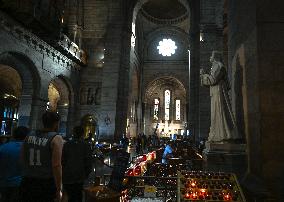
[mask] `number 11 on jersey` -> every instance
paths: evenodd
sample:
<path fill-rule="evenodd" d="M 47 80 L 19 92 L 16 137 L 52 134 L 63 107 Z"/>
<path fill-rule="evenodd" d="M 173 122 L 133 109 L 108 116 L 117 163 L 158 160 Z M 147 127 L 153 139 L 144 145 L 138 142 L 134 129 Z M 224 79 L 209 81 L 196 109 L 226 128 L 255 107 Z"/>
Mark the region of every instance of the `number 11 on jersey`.
<path fill-rule="evenodd" d="M 40 150 L 36 150 L 32 148 L 30 148 L 29 153 L 29 162 L 30 166 L 40 166 L 42 165 L 40 159 Z"/>

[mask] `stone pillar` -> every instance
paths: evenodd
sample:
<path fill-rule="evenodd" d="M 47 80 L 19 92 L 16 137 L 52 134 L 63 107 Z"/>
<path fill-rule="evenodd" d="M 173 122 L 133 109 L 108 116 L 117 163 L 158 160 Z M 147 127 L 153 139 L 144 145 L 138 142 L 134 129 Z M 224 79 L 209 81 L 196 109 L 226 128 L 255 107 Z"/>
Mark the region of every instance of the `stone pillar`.
<path fill-rule="evenodd" d="M 110 31 L 114 33 L 112 38 L 108 39 L 105 44 L 105 59 L 103 71 L 103 77 L 104 79 L 102 83 L 101 112 L 102 118 L 105 122 L 100 127 L 100 137 L 103 139 L 113 139 L 114 134 L 115 130 L 116 107 L 116 103 L 118 96 L 119 69 L 120 63 L 120 54 L 121 40 L 119 36 L 121 35 L 119 28 L 114 30 L 113 26 Z"/>
<path fill-rule="evenodd" d="M 18 110 L 19 117 L 18 126 L 24 126 L 29 127 L 29 125 L 31 117 L 32 101 L 33 101 L 32 96 L 33 95 L 21 95 L 19 107 L 19 112 Z"/>
<path fill-rule="evenodd" d="M 121 138 L 123 133 L 125 133 L 127 121 L 127 114 L 128 104 L 132 105 L 132 103 L 128 103 L 128 98 L 130 95 L 130 81 L 129 83 L 130 75 L 130 61 L 131 39 L 131 34 L 130 30 L 131 26 L 131 22 L 126 22 L 125 26 L 129 28 L 130 29 L 124 28 L 122 35 L 122 42 L 121 59 L 119 75 L 118 92 L 117 102 L 116 115 L 116 120 L 115 135 L 114 139 L 117 141 Z M 135 108 L 132 110 L 136 110 Z"/>
<path fill-rule="evenodd" d="M 102 118 L 105 122 L 100 127 L 100 135 L 101 139 L 105 139 L 118 141 L 123 132 L 125 132 L 126 126 L 128 102 L 129 80 L 130 55 L 131 21 L 127 14 L 132 12 L 126 12 L 127 5 L 125 5 L 119 1 L 116 1 L 112 6 L 111 14 L 105 41 L 105 54 L 103 71 L 102 76 L 104 79 L 102 83 L 101 112 Z"/>
<path fill-rule="evenodd" d="M 200 5 L 199 0 L 194 0 L 196 1 L 192 1 L 192 10 L 191 25 L 189 37 L 190 37 L 190 60 L 189 81 L 190 79 L 189 86 L 189 93 L 188 91 L 189 96 L 188 117 L 187 121 L 188 121 L 186 130 L 187 129 L 191 130 L 190 131 L 190 135 L 194 136 L 193 137 L 193 141 L 195 141 L 196 137 L 198 138 L 199 134 L 199 92 L 200 82 L 199 75 L 200 63 L 199 65 L 200 59 L 200 39 L 199 41 L 200 35 L 199 25 L 200 17 Z"/>
<path fill-rule="evenodd" d="M 141 103 L 141 100 L 139 100 L 137 108 L 137 126 L 136 135 L 138 135 L 139 131 L 143 131 L 143 124 L 142 109 L 142 104 L 144 103 Z"/>
<path fill-rule="evenodd" d="M 66 136 L 64 135 L 68 136 L 72 134 L 67 134 L 67 129 L 68 123 L 67 125 L 68 118 L 69 112 L 68 114 L 69 108 L 68 104 L 67 106 L 63 105 L 59 105 L 57 106 L 58 114 L 60 115 L 61 121 L 60 119 L 59 131 L 58 131 L 61 135 Z"/>
<path fill-rule="evenodd" d="M 42 122 L 42 115 L 45 113 L 47 105 L 48 99 L 47 97 L 43 98 L 37 97 L 33 99 L 32 104 L 32 108 L 30 122 L 30 128 L 34 130 L 35 129 L 39 129 L 43 127 Z"/>

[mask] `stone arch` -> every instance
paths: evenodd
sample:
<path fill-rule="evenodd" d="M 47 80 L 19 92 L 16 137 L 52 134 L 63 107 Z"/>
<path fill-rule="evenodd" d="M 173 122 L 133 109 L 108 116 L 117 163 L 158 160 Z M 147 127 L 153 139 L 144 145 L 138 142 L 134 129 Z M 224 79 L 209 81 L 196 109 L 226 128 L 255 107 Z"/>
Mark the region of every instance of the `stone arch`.
<path fill-rule="evenodd" d="M 0 95 L 9 94 L 14 96 L 19 99 L 22 93 L 22 80 L 18 72 L 13 68 L 9 66 L 0 64 L 0 76 L 1 74 L 0 83 L 0 87 L 1 85 L 0 91 Z"/>
<path fill-rule="evenodd" d="M 0 64 L 6 65 L 11 67 L 16 70 L 19 74 L 23 83 L 22 92 L 24 95 L 27 94 L 35 96 L 36 94 L 37 93 L 34 93 L 39 91 L 41 87 L 41 82 L 40 76 L 36 67 L 34 63 L 27 56 L 20 53 L 14 52 L 7 52 L 0 54 Z"/>
<path fill-rule="evenodd" d="M 41 87 L 41 78 L 37 69 L 34 63 L 25 55 L 21 53 L 15 52 L 5 52 L 0 54 L 0 64 L 8 66 L 16 70 L 20 77 L 22 82 L 22 90 L 21 95 L 19 99 L 20 100 L 19 107 L 18 111 L 19 117 L 18 125 L 28 126 L 35 129 L 37 123 L 35 114 L 37 113 L 37 106 L 36 101 L 40 95 L 39 94 Z"/>
<path fill-rule="evenodd" d="M 161 72 L 157 72 L 156 74 L 151 75 L 151 77 L 145 82 L 144 87 L 144 92 L 147 92 L 147 90 L 151 84 L 153 82 L 162 78 L 173 78 L 176 79 L 181 85 L 186 91 L 184 92 L 188 92 L 188 90 L 186 90 L 187 84 L 186 86 L 187 81 L 186 80 L 181 78 L 179 75 L 172 72 L 170 73 Z M 143 93 L 143 99 L 145 99 L 145 93 Z M 175 78 L 180 78 L 178 79 Z"/>
<path fill-rule="evenodd" d="M 63 134 L 64 135 L 69 135 L 69 131 L 70 131 L 73 124 L 74 116 L 73 118 L 74 104 L 74 92 L 73 87 L 71 83 L 68 78 L 62 75 L 57 76 L 51 80 L 49 86 L 53 85 L 56 90 L 58 91 L 60 98 L 56 104 L 57 105 L 56 109 L 61 117 L 61 120 L 59 132 Z M 52 99 L 50 96 L 48 100 Z"/>
<path fill-rule="evenodd" d="M 184 123 L 187 119 L 186 112 L 186 104 L 187 100 L 186 93 L 186 89 L 181 81 L 175 77 L 167 76 L 159 77 L 154 79 L 147 84 L 144 94 L 145 112 L 146 115 L 144 116 L 146 128 L 147 133 L 151 133 L 151 130 L 154 130 L 157 126 L 159 127 L 156 132 L 162 136 L 165 132 L 169 134 L 174 133 L 181 133 L 184 128 Z M 169 116 L 169 120 L 165 120 L 165 90 L 170 90 L 171 93 L 170 98 Z M 154 107 L 154 99 L 159 98 L 159 111 L 158 120 L 153 118 L 154 112 L 153 113 Z M 181 112 L 181 118 L 177 121 L 175 115 L 176 113 L 175 102 L 178 98 L 181 102 L 180 108 Z"/>
<path fill-rule="evenodd" d="M 152 93 L 156 91 L 155 90 L 154 88 L 156 88 L 162 85 L 164 85 L 168 83 L 172 83 L 176 88 L 180 88 L 182 91 L 183 96 L 184 94 L 184 99 L 186 96 L 186 89 L 184 85 L 180 80 L 175 77 L 169 76 L 159 76 L 161 77 L 157 77 L 151 81 L 146 84 L 146 86 L 144 94 L 144 102 L 147 102 L 149 98 L 153 97 Z M 167 88 L 171 89 L 173 88 L 169 87 Z"/>
<path fill-rule="evenodd" d="M 14 127 L 16 127 L 18 120 L 19 99 L 20 99 L 22 91 L 22 81 L 20 77 L 20 76 L 16 70 L 9 66 L 0 64 L 0 87 L 1 85 L 0 92 L 0 115 L 1 131 L 1 135 L 10 135 L 12 132 Z"/>
<path fill-rule="evenodd" d="M 60 78 L 63 82 L 64 82 L 68 89 L 69 93 L 69 98 L 68 96 L 69 102 L 69 106 L 74 106 L 75 101 L 74 94 L 74 89 L 72 84 L 70 80 L 70 79 L 63 75 L 60 75 L 56 77 Z"/>

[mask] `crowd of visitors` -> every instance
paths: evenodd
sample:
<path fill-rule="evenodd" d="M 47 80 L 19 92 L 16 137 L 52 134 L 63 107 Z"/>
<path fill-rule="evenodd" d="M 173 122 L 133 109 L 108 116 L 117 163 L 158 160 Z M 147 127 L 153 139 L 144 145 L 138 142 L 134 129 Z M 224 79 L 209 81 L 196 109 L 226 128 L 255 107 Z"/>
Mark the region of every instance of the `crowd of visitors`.
<path fill-rule="evenodd" d="M 85 132 L 83 127 L 79 126 L 74 127 L 72 137 L 65 140 L 58 133 L 60 117 L 56 112 L 45 112 L 42 117 L 43 128 L 40 130 L 34 130 L 30 131 L 28 128 L 21 126 L 15 129 L 13 133 L 13 139 L 7 143 L 0 145 L 0 202 L 52 202 L 57 201 L 68 202 L 82 202 L 83 186 L 84 182 L 92 171 L 92 144 L 84 139 Z M 163 147 L 162 160 L 162 164 L 167 164 L 169 158 L 173 157 L 176 149 L 175 138 L 171 138 L 173 141 L 165 141 L 155 133 L 147 136 L 143 133 L 139 133 L 137 137 L 129 140 L 124 133 L 119 143 L 125 152 L 129 145 L 133 145 L 137 155 L 149 152 L 158 148 Z M 199 150 L 204 149 L 201 144 Z"/>
<path fill-rule="evenodd" d="M 135 146 L 136 154 L 141 154 L 153 149 L 154 148 L 156 148 L 160 146 L 160 141 L 157 135 L 158 134 L 149 135 L 148 137 L 143 133 L 139 133 L 137 137 L 135 139 L 134 137 L 133 143 Z"/>
<path fill-rule="evenodd" d="M 62 137 L 58 133 L 60 117 L 57 113 L 51 112 L 45 112 L 42 117 L 43 129 L 30 132 L 28 128 L 21 126 L 15 129 L 13 133 L 13 140 L 0 146 L 0 202 L 52 202 L 57 201 L 82 202 L 83 183 L 90 173 L 92 169 L 92 161 L 90 145 L 83 140 L 84 130 L 81 126 L 74 127 L 73 137 L 65 142 Z"/>

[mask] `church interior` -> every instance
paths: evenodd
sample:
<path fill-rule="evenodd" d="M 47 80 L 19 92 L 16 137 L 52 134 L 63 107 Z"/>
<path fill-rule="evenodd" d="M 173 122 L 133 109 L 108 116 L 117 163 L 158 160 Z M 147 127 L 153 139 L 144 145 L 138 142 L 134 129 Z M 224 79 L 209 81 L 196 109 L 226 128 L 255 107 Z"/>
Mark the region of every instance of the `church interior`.
<path fill-rule="evenodd" d="M 1 143 L 18 126 L 25 126 L 33 130 L 42 127 L 41 117 L 44 112 L 49 111 L 57 112 L 61 118 L 58 133 L 64 137 L 71 137 L 73 126 L 82 125 L 85 130 L 85 137 L 99 142 L 119 143 L 124 133 L 128 139 L 137 139 L 139 134 L 154 135 L 161 139 L 187 139 L 197 148 L 201 141 L 205 147 L 201 154 L 203 161 L 202 169 L 217 172 L 231 172 L 236 174 L 247 201 L 284 201 L 284 160 L 284 79 L 284 2 L 280 0 L 89 0 L 25 0 L 0 0 L 0 99 Z M 216 66 L 221 67 L 222 78 L 212 78 Z M 231 136 L 226 131 L 235 128 L 235 134 Z M 230 125 L 227 115 L 233 120 Z M 228 111 L 224 107 L 228 104 Z"/>

